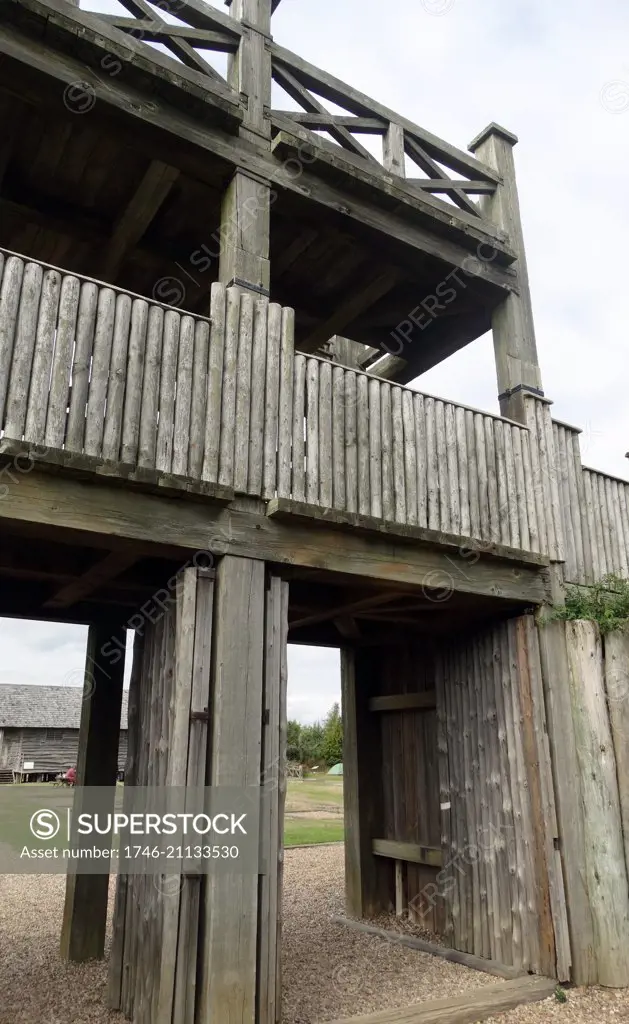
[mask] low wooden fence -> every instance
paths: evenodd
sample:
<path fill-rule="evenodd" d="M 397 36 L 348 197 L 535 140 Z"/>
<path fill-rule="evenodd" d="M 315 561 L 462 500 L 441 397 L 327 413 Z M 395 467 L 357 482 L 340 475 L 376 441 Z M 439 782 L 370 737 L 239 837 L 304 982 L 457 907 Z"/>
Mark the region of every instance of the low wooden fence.
<path fill-rule="evenodd" d="M 542 550 L 535 502 L 534 456 L 531 450 L 528 429 L 504 419 L 447 402 L 332 363 L 324 359 L 295 354 L 291 436 L 284 460 L 280 459 L 278 496 L 322 506 L 536 552 Z"/>
<path fill-rule="evenodd" d="M 535 497 L 537 457 L 527 428 L 501 418 L 445 402 L 314 357 L 294 353 L 293 311 L 220 284 L 212 285 L 210 318 L 192 315 L 99 283 L 0 251 L 0 427 L 3 437 L 231 487 L 238 492 L 267 499 L 281 497 L 533 552 L 545 551 Z"/>
<path fill-rule="evenodd" d="M 210 319 L 196 316 L 0 251 L 0 427 L 5 437 L 158 471 L 221 484 L 249 494 L 271 497 L 276 493 L 277 448 L 281 365 L 292 371 L 293 348 L 292 311 L 218 284 L 212 286 Z"/>
<path fill-rule="evenodd" d="M 580 430 L 555 421 L 553 427 L 565 543 L 565 568 L 567 581 L 580 584 L 590 584 L 610 574 L 629 578 L 629 482 L 608 475 L 582 466 L 579 439 Z"/>

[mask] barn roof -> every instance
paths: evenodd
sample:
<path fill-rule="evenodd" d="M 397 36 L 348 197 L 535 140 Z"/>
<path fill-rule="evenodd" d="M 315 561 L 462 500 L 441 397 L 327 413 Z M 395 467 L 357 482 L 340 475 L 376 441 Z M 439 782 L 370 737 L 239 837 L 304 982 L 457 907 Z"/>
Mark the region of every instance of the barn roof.
<path fill-rule="evenodd" d="M 83 692 L 82 687 L 61 686 L 25 685 L 0 684 L 0 728 L 46 728 L 79 729 Z M 128 691 L 124 690 L 120 728 L 127 730 Z"/>

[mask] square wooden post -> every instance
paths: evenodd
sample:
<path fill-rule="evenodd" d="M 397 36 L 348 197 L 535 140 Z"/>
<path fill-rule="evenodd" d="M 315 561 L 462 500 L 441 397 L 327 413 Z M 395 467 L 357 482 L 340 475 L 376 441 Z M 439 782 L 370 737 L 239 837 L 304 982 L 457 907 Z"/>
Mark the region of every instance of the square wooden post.
<path fill-rule="evenodd" d="M 516 179 L 513 149 L 518 141 L 517 136 L 492 122 L 467 147 L 480 160 L 501 174 L 503 180 L 492 196 L 485 197 L 482 204 L 484 216 L 508 234 L 510 244 L 518 255 L 514 266 L 518 275 L 519 292 L 510 294 L 495 310 L 492 317 L 492 325 L 501 411 L 503 415 L 524 422 L 522 403 L 522 391 L 543 394 L 537 349 L 527 266 Z"/>
<path fill-rule="evenodd" d="M 223 199 L 221 222 L 221 248 L 219 277 L 227 286 L 234 285 L 264 297 L 270 295 L 270 229 L 271 185 L 269 181 L 241 168 L 236 168 Z M 272 86 L 270 40 L 272 0 L 230 0 L 229 13 L 243 24 L 243 33 L 237 53 L 229 61 L 228 82 L 246 104 L 245 116 L 240 132 L 240 136 L 270 151 L 271 141 L 270 107 Z"/>
<path fill-rule="evenodd" d="M 126 631 L 117 623 L 102 621 L 89 627 L 84 688 L 80 727 L 76 785 L 80 787 L 115 787 L 117 777 L 119 737 L 124 671 L 124 656 L 113 664 L 103 653 L 113 641 L 115 651 L 125 650 Z M 69 870 L 67 877 L 65 902 L 60 948 L 61 956 L 75 962 L 102 958 L 104 954 L 109 878 L 108 874 L 80 874 Z M 75 802 L 75 814 L 80 812 Z"/>
<path fill-rule="evenodd" d="M 392 901 L 394 883 L 392 862 L 374 856 L 371 843 L 382 834 L 383 771 L 379 718 L 368 710 L 369 699 L 373 694 L 373 665 L 380 660 L 372 647 L 365 650 L 343 649 L 341 653 L 342 706 L 344 739 L 344 787 L 346 911 L 350 916 L 363 917 L 374 916 L 388 909 Z"/>

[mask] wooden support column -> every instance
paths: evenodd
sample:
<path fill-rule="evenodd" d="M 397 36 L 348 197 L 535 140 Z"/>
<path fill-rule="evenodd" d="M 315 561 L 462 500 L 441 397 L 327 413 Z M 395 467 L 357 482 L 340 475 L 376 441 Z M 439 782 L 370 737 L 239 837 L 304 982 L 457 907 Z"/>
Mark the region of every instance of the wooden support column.
<path fill-rule="evenodd" d="M 516 180 L 513 148 L 518 142 L 517 137 L 493 122 L 470 143 L 469 149 L 480 160 L 499 173 L 503 180 L 493 195 L 484 197 L 482 202 L 483 212 L 496 226 L 507 232 L 510 244 L 519 257 L 513 267 L 517 271 L 519 291 L 508 296 L 493 313 L 492 325 L 501 411 L 504 416 L 524 422 L 521 391 L 531 390 L 537 393 L 541 392 L 542 384 L 537 352 L 531 299 Z M 490 250 L 478 252 L 481 260 L 491 258 Z"/>
<path fill-rule="evenodd" d="M 342 649 L 341 659 L 342 703 L 344 739 L 344 790 L 346 913 L 355 917 L 375 916 L 389 907 L 389 892 L 393 892 L 392 861 L 376 857 L 373 852 L 373 841 L 382 831 L 382 759 L 379 717 L 369 711 L 369 700 L 372 695 L 374 651 Z"/>
<path fill-rule="evenodd" d="M 210 726 L 208 781 L 212 786 L 255 787 L 260 786 L 262 742 L 265 599 L 265 562 L 226 555 L 218 565 L 215 595 L 212 710 Z M 211 875 L 206 879 L 205 899 L 201 914 L 204 921 L 198 1020 L 224 1021 L 230 1024 L 256 1024 L 256 974 L 258 935 L 258 875 L 244 874 L 218 877 Z"/>
<path fill-rule="evenodd" d="M 77 771 L 77 787 L 112 787 L 112 804 L 117 775 L 119 737 L 124 671 L 124 656 L 113 664 L 103 653 L 112 643 L 117 650 L 125 650 L 126 632 L 118 623 L 104 620 L 90 626 L 88 635 L 84 689 L 79 736 Z M 75 961 L 103 958 L 104 953 L 109 879 L 109 874 L 79 874 L 68 872 L 60 949 L 62 957 Z M 81 812 L 75 799 L 75 815 Z M 106 809 L 100 804 L 99 812 Z"/>
<path fill-rule="evenodd" d="M 271 182 L 241 168 L 236 168 L 223 200 L 221 219 L 221 248 L 219 277 L 227 286 L 234 285 L 268 297 L 270 288 L 270 226 Z M 238 51 L 229 61 L 228 82 L 246 104 L 246 113 L 239 133 L 242 138 L 270 151 L 271 139 L 270 111 L 272 82 L 271 70 L 270 39 L 272 0 L 231 0 L 229 9 L 232 16 L 242 22 L 244 29 Z"/>

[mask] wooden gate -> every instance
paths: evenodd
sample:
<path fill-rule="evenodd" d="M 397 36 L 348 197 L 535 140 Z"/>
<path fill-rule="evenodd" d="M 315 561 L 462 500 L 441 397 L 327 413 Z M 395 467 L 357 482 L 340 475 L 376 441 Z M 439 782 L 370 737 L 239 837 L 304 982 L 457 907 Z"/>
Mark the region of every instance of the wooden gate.
<path fill-rule="evenodd" d="M 288 584 L 267 574 L 263 561 L 225 556 L 215 569 L 184 568 L 162 617 L 136 633 L 129 702 L 129 753 L 126 782 L 135 786 L 260 786 L 261 802 L 258 874 L 196 877 L 185 875 L 120 875 L 117 886 L 108 1001 L 137 1024 L 189 1024 L 208 1019 L 237 1024 L 275 1024 L 280 1018 L 280 900 L 283 852 L 282 835 L 286 714 Z"/>

